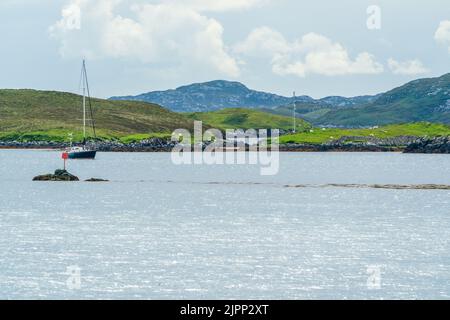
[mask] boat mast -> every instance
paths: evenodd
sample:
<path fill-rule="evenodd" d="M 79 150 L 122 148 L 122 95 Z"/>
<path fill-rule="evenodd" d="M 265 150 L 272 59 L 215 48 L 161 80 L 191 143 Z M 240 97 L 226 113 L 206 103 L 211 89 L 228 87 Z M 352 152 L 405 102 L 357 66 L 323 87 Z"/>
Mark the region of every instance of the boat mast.
<path fill-rule="evenodd" d="M 296 100 L 295 102 L 296 95 L 294 90 L 293 95 L 293 105 L 294 103 L 293 108 L 293 133 L 296 133 Z"/>
<path fill-rule="evenodd" d="M 86 140 L 86 73 L 85 60 L 83 59 L 82 71 L 83 83 L 83 131 L 84 143 Z"/>

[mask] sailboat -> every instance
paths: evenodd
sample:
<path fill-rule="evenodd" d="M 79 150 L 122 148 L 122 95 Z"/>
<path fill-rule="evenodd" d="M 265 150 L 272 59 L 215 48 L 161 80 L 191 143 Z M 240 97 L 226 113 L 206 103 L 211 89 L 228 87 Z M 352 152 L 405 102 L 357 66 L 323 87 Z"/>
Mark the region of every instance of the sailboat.
<path fill-rule="evenodd" d="M 71 159 L 95 159 L 96 153 L 97 152 L 94 148 L 87 146 L 87 141 L 86 124 L 87 120 L 86 115 L 87 111 L 87 107 L 89 107 L 91 122 L 94 135 L 96 139 L 95 125 L 95 121 L 94 123 L 92 108 L 90 96 L 89 86 L 86 69 L 86 64 L 84 59 L 82 65 L 81 77 L 83 92 L 82 104 L 83 110 L 83 141 L 81 146 L 72 146 L 67 150 L 68 158 Z"/>

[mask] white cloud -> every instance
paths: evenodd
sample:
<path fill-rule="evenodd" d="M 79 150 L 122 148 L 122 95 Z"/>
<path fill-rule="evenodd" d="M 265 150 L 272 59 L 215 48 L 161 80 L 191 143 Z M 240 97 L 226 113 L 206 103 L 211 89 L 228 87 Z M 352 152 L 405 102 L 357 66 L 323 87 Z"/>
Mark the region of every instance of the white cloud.
<path fill-rule="evenodd" d="M 427 73 L 429 70 L 423 66 L 422 62 L 418 59 L 405 61 L 404 62 L 400 62 L 392 58 L 391 58 L 389 59 L 388 60 L 388 65 L 393 74 L 400 75 L 418 75 Z"/>
<path fill-rule="evenodd" d="M 278 53 L 287 53 L 291 50 L 290 45 L 286 40 L 282 34 L 267 27 L 261 27 L 254 30 L 250 33 L 245 41 L 237 44 L 234 49 L 238 53 L 256 56 L 267 55 L 271 57 Z"/>
<path fill-rule="evenodd" d="M 267 27 L 262 27 L 256 29 L 251 32 L 245 41 L 238 43 L 235 47 L 235 51 L 243 55 L 252 56 L 271 56 L 272 70 L 275 74 L 284 75 L 295 75 L 300 77 L 304 77 L 309 74 L 317 74 L 329 76 L 356 74 L 377 74 L 383 72 L 384 66 L 376 61 L 374 56 L 366 52 L 359 53 L 353 60 L 347 50 L 340 44 L 331 40 L 326 37 L 319 34 L 313 33 L 306 34 L 300 39 L 290 42 L 280 33 Z"/>
<path fill-rule="evenodd" d="M 198 11 L 214 11 L 218 12 L 234 10 L 239 10 L 246 9 L 262 4 L 268 0 L 166 0 L 163 2 L 170 3 L 185 6 Z"/>
<path fill-rule="evenodd" d="M 169 0 L 163 1 L 157 4 L 144 4 L 131 0 L 73 0 L 62 10 L 62 19 L 50 27 L 50 34 L 60 41 L 60 52 L 63 57 L 111 58 L 136 59 L 148 64 L 164 63 L 169 59 L 178 61 L 183 64 L 197 65 L 203 67 L 207 66 L 227 76 L 236 77 L 240 72 L 237 61 L 229 54 L 223 40 L 223 27 L 218 21 L 202 14 L 200 10 L 224 10 L 244 8 L 248 1 L 231 1 L 228 5 L 223 1 L 219 1 L 213 6 L 207 6 L 208 1 L 192 0 L 185 2 Z M 131 13 L 131 17 L 125 17 L 117 13 L 119 5 L 127 5 Z M 74 12 L 81 12 L 81 23 L 80 28 L 73 28 Z M 260 1 L 249 1 L 255 3 Z"/>
<path fill-rule="evenodd" d="M 446 20 L 441 22 L 438 28 L 435 33 L 434 37 L 437 42 L 444 44 L 449 46 L 448 49 L 450 53 L 450 20 Z"/>

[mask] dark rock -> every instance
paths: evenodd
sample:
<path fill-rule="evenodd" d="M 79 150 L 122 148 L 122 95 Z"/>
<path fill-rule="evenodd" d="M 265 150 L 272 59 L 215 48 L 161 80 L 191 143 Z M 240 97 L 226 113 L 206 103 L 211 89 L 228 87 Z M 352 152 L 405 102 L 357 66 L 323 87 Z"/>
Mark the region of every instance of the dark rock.
<path fill-rule="evenodd" d="M 418 139 L 408 145 L 404 151 L 404 153 L 431 153 L 450 154 L 450 136 L 443 136 L 441 137 L 430 138 L 426 137 Z"/>
<path fill-rule="evenodd" d="M 109 180 L 102 179 L 96 178 L 91 178 L 84 181 L 89 182 L 109 182 Z"/>
<path fill-rule="evenodd" d="M 57 169 L 54 174 L 49 174 L 37 176 L 33 178 L 33 181 L 79 181 L 79 178 L 71 174 L 65 170 Z"/>

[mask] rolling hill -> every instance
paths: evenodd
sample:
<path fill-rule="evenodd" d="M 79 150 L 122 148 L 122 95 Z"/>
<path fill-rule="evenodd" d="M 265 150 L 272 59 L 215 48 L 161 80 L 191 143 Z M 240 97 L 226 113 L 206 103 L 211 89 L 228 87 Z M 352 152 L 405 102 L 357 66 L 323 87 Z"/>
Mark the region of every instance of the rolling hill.
<path fill-rule="evenodd" d="M 450 74 L 446 74 L 440 77 L 415 80 L 378 96 L 373 102 L 356 107 L 332 110 L 322 115 L 314 120 L 314 124 L 352 127 L 353 126 L 368 126 L 425 121 L 450 124 Z"/>
<path fill-rule="evenodd" d="M 226 109 L 214 112 L 198 113 L 176 113 L 165 109 L 158 105 L 136 101 L 117 101 L 97 99 L 92 100 L 98 137 L 106 139 L 119 139 L 123 141 L 133 141 L 152 136 L 169 136 L 174 129 L 183 128 L 192 130 L 194 120 L 200 120 L 204 122 L 204 128 L 212 127 L 220 129 L 276 128 L 284 130 L 292 130 L 293 122 L 291 118 L 251 109 Z M 75 141 L 80 141 L 82 137 L 82 119 L 81 96 L 70 93 L 50 91 L 41 91 L 24 89 L 20 90 L 5 89 L 0 91 L 0 140 L 45 141 L 67 141 L 69 133 L 73 132 Z M 297 122 L 297 130 L 303 130 L 311 126 L 300 118 Z M 92 137 L 92 131 L 87 132 Z"/>
<path fill-rule="evenodd" d="M 217 111 L 194 113 L 186 113 L 187 117 L 193 120 L 197 120 L 202 121 L 206 124 L 211 127 L 225 130 L 228 129 L 248 129 L 252 128 L 257 129 L 279 129 L 287 131 L 293 129 L 293 119 L 290 117 L 280 116 L 257 110 L 251 109 L 242 109 L 236 108 L 234 109 L 224 109 Z M 310 128 L 310 124 L 299 118 L 296 123 L 297 131 L 304 131 Z"/>
<path fill-rule="evenodd" d="M 75 140 L 81 140 L 82 114 L 81 97 L 71 93 L 48 91 L 24 90 L 7 90 L 0 90 L 0 137 L 20 138 L 26 135 L 30 139 L 57 140 L 66 139 L 69 132 L 73 132 Z M 158 105 L 134 101 L 114 101 L 98 99 L 92 99 L 94 114 L 98 135 L 105 138 L 120 137 L 137 134 L 152 134 L 170 133 L 175 129 L 180 128 L 193 129 L 193 121 L 180 114 L 169 111 Z"/>

